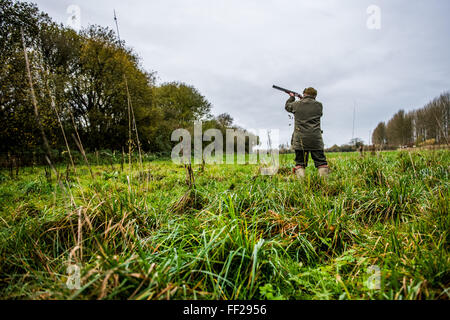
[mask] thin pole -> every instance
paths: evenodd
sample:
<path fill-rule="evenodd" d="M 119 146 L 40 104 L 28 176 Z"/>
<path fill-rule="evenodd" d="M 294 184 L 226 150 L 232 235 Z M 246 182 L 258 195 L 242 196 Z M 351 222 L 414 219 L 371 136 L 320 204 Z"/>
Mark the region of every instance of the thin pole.
<path fill-rule="evenodd" d="M 118 38 L 119 38 L 119 42 L 121 41 L 120 38 L 120 34 L 118 24 L 118 20 L 116 15 L 116 11 L 114 9 L 114 18 L 116 26 Z"/>
<path fill-rule="evenodd" d="M 131 144 L 132 140 L 131 125 L 131 116 L 130 103 L 128 85 L 127 79 L 125 74 L 124 73 L 124 78 L 127 94 L 128 117 L 129 131 L 128 147 L 129 151 L 129 165 L 130 175 L 132 170 L 131 155 Z M 120 34 L 118 25 L 118 21 L 117 16 L 115 10 L 114 11 L 114 19 L 118 36 L 119 42 L 119 44 L 122 48 Z"/>
<path fill-rule="evenodd" d="M 129 160 L 130 172 L 131 170 L 131 149 L 132 135 L 131 122 L 131 118 L 133 118 L 133 124 L 136 135 L 137 142 L 138 146 L 140 166 L 141 172 L 142 170 L 142 155 L 139 137 L 137 127 L 134 111 L 132 104 L 131 97 L 129 90 L 128 81 L 126 75 L 127 74 L 124 74 L 124 78 L 127 95 L 128 107 L 129 129 Z M 123 48 L 121 40 L 116 12 L 114 9 L 114 19 L 116 26 L 117 33 L 119 41 L 119 45 Z"/>

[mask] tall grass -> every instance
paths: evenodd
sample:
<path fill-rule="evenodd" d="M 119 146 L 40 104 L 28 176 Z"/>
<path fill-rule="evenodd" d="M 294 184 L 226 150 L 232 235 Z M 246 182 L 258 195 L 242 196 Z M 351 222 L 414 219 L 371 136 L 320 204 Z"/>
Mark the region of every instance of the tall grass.
<path fill-rule="evenodd" d="M 361 158 L 355 154 L 330 154 L 331 177 L 324 182 L 313 168 L 308 168 L 306 180 L 298 181 L 285 166 L 275 177 L 259 176 L 259 167 L 250 165 L 192 167 L 196 184 L 187 186 L 185 168 L 166 161 L 152 159 L 143 163 L 143 171 L 136 167 L 132 173 L 117 171 L 111 165 L 92 165 L 93 179 L 87 167 L 78 166 L 77 173 L 70 172 L 65 184 L 74 200 L 70 204 L 65 194 L 55 182 L 48 181 L 42 168 L 26 168 L 18 179 L 12 180 L 5 174 L 0 175 L 0 296 L 5 299 L 448 299 L 450 282 L 448 190 L 450 155 L 448 151 L 433 152 L 423 151 L 415 153 L 387 153 Z M 70 289 L 67 285 L 69 265 L 78 265 L 81 269 L 81 289 Z M 380 269 L 381 289 L 376 291 L 367 286 L 371 265 Z M 285 156 L 282 162 L 286 167 L 292 160 L 292 156 Z"/>

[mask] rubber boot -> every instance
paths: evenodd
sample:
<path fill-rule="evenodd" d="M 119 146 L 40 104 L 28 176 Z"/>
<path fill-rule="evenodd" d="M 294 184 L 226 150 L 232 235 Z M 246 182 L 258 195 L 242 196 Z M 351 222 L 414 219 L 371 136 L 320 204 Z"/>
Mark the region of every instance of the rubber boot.
<path fill-rule="evenodd" d="M 319 174 L 319 176 L 323 178 L 327 178 L 329 174 L 330 170 L 328 166 L 323 166 L 318 168 Z"/>
<path fill-rule="evenodd" d="M 294 172 L 298 179 L 303 179 L 305 176 L 306 172 L 305 168 L 302 167 L 302 166 L 298 166 L 294 168 Z"/>

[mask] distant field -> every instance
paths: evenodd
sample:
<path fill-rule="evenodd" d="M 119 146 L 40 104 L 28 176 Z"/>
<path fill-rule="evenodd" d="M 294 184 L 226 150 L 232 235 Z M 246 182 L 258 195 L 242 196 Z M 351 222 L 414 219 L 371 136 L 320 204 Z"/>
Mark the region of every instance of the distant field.
<path fill-rule="evenodd" d="M 119 165 L 93 166 L 94 180 L 86 166 L 77 166 L 77 172 L 66 172 L 66 166 L 59 167 L 67 193 L 63 192 L 54 178 L 49 182 L 43 168 L 25 168 L 17 179 L 10 179 L 8 171 L 0 173 L 0 298 L 7 299 L 444 299 L 450 298 L 449 211 L 449 184 L 450 151 L 387 152 L 362 158 L 356 153 L 328 154 L 332 173 L 327 181 L 320 180 L 314 167 L 308 168 L 306 180 L 298 181 L 290 174 L 294 155 L 282 156 L 280 173 L 272 177 L 259 175 L 259 167 L 255 165 L 194 166 L 195 187 L 187 186 L 185 168 L 166 161 L 145 162 L 143 173 L 135 163 L 131 176 L 126 165 L 122 173 Z M 80 288 L 76 289 L 78 269 L 80 276 Z"/>

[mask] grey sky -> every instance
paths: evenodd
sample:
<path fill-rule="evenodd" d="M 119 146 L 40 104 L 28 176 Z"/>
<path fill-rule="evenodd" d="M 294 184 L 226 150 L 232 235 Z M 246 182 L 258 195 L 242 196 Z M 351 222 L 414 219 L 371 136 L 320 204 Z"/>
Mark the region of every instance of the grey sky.
<path fill-rule="evenodd" d="M 117 10 L 122 39 L 141 56 L 144 69 L 158 71 L 159 82 L 180 81 L 196 86 L 214 106 L 213 111 L 215 115 L 225 112 L 231 113 L 238 125 L 247 128 L 265 128 L 280 129 L 281 143 L 289 141 L 292 129 L 283 106 L 288 96 L 271 88 L 273 84 L 300 91 L 311 85 L 319 90 L 319 99 L 324 105 L 323 131 L 326 146 L 347 143 L 352 137 L 353 106 L 357 104 L 356 135 L 369 143 L 369 134 L 379 122 L 387 120 L 401 108 L 408 110 L 419 108 L 436 96 L 450 88 L 449 36 L 450 26 L 450 0 L 409 1 L 399 0 L 320 0 L 299 1 L 289 0 L 172 0 L 132 1 L 40 0 L 35 2 L 57 22 L 67 23 L 67 7 L 72 4 L 80 6 L 82 26 L 96 24 L 114 28 L 113 9 Z M 381 30 L 369 30 L 366 23 L 369 17 L 366 11 L 371 4 L 381 7 Z"/>

